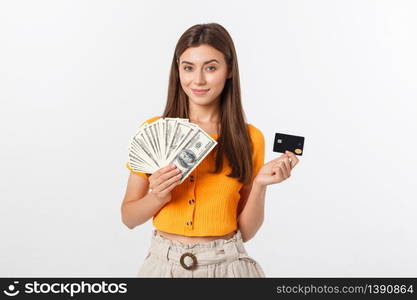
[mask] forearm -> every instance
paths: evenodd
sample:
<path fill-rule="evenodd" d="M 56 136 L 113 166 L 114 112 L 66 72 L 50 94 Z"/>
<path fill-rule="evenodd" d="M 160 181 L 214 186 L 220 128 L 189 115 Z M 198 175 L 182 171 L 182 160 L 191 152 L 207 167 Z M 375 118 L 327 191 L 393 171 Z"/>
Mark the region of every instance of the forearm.
<path fill-rule="evenodd" d="M 238 219 L 239 229 L 241 232 L 243 241 L 245 242 L 253 238 L 261 226 L 264 220 L 264 210 L 265 202 L 266 186 L 258 184 L 254 182 L 246 204 L 244 208 L 240 214 Z"/>
<path fill-rule="evenodd" d="M 127 202 L 121 207 L 122 219 L 123 223 L 130 229 L 132 229 L 144 223 L 154 216 L 165 204 L 158 200 L 152 194 L 148 193 L 144 197 L 137 200 Z"/>

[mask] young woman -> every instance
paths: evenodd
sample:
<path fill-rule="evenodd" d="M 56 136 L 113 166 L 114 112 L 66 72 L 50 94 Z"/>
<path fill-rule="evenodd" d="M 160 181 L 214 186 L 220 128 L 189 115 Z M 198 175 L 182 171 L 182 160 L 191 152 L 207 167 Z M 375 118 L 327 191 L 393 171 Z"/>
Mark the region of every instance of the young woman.
<path fill-rule="evenodd" d="M 153 228 L 150 249 L 138 273 L 138 277 L 266 277 L 259 263 L 248 255 L 243 243 L 253 238 L 263 222 L 265 194 L 267 185 L 281 182 L 289 177 L 292 169 L 298 162 L 297 157 L 289 151 L 264 165 L 264 137 L 261 131 L 251 124 L 246 124 L 241 101 L 237 57 L 232 39 L 224 27 L 216 23 L 193 25 L 180 38 L 176 46 L 170 73 L 167 103 L 162 117 L 172 117 L 187 118 L 191 122 L 198 125 L 218 143 L 183 183 L 179 184 L 181 176 L 175 166 L 166 166 L 151 175 L 134 171 L 126 164 L 131 171 L 121 209 L 123 223 L 130 229 L 142 224 L 153 217 Z M 160 117 L 154 117 L 146 121 L 151 123 Z"/>

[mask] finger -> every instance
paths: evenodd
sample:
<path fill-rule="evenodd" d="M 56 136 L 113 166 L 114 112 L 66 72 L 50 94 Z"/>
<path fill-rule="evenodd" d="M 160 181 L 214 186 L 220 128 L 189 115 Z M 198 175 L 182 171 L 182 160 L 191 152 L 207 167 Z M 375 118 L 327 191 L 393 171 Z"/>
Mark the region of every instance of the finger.
<path fill-rule="evenodd" d="M 278 168 L 281 170 L 281 171 L 285 179 L 286 178 L 287 178 L 288 171 L 287 167 L 288 168 L 284 160 L 282 160 L 277 163 Z"/>
<path fill-rule="evenodd" d="M 272 169 L 275 173 L 279 173 L 281 163 L 283 162 L 281 161 L 276 162 L 273 166 Z"/>
<path fill-rule="evenodd" d="M 280 161 L 284 160 L 283 159 L 283 156 L 281 156 L 279 157 L 274 159 L 265 164 L 266 165 L 272 165 L 272 167 L 280 163 Z"/>
<path fill-rule="evenodd" d="M 275 183 L 281 182 L 285 177 L 284 176 L 283 170 L 279 167 L 278 167 L 276 172 L 274 176 L 273 175 L 274 180 L 274 184 Z"/>
<path fill-rule="evenodd" d="M 288 156 L 291 157 L 291 168 L 293 168 L 298 164 L 299 160 L 295 154 L 289 151 L 287 151 Z"/>
<path fill-rule="evenodd" d="M 154 173 L 151 175 L 155 177 L 153 178 L 157 178 L 162 174 L 166 172 L 175 168 L 176 166 L 173 164 L 169 164 L 171 165 L 168 165 L 158 170 Z"/>
<path fill-rule="evenodd" d="M 285 169 L 287 176 L 288 177 L 290 176 L 291 168 L 290 163 L 288 159 L 287 159 L 283 161 L 284 164 L 283 165 Z"/>
<path fill-rule="evenodd" d="M 171 191 L 178 185 L 180 184 L 180 181 L 181 177 L 180 177 L 172 183 L 163 190 L 162 189 L 162 193 L 167 193 Z"/>
<path fill-rule="evenodd" d="M 265 164 L 268 165 L 275 164 L 287 156 L 284 154 L 280 156 L 274 159 L 273 159 L 267 163 Z"/>
<path fill-rule="evenodd" d="M 172 183 L 177 181 L 181 179 L 182 175 L 181 173 L 167 180 L 166 180 L 162 183 L 157 186 L 156 189 L 159 192 L 161 192 L 172 184 Z"/>
<path fill-rule="evenodd" d="M 284 158 L 288 156 L 284 153 L 285 154 L 283 154 L 280 156 L 272 160 L 271 162 L 276 162 L 283 159 Z"/>
<path fill-rule="evenodd" d="M 299 158 L 298 157 L 294 155 L 294 159 L 295 163 L 294 163 L 293 167 L 297 165 L 299 161 Z"/>
<path fill-rule="evenodd" d="M 285 171 L 287 168 L 285 164 L 285 161 L 289 159 L 283 160 L 285 159 L 282 159 L 278 160 L 275 164 L 275 166 L 279 168 L 283 167 Z"/>
<path fill-rule="evenodd" d="M 167 180 L 176 175 L 179 173 L 180 173 L 180 168 L 179 170 L 176 166 L 175 169 L 172 170 L 161 175 L 158 179 L 159 180 L 162 182 L 165 182 L 163 181 Z"/>
<path fill-rule="evenodd" d="M 180 171 L 174 164 L 174 167 L 175 169 L 161 174 L 158 178 L 154 179 L 153 178 L 152 185 L 153 187 L 157 187 L 158 186 L 173 176 L 174 176 L 180 172 Z"/>
<path fill-rule="evenodd" d="M 276 175 L 277 174 L 281 177 L 285 177 L 286 172 L 286 168 L 283 161 L 279 161 L 273 168 L 273 169 Z"/>

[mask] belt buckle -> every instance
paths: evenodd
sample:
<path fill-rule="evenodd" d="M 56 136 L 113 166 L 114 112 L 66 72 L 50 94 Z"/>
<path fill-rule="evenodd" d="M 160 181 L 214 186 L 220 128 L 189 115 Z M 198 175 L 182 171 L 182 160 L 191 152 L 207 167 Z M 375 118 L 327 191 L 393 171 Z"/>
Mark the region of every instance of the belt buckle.
<path fill-rule="evenodd" d="M 197 264 L 197 260 L 194 254 L 187 252 L 183 254 L 182 254 L 180 258 L 180 262 L 183 268 L 190 270 L 194 269 Z M 186 256 L 188 256 L 192 258 L 193 262 L 191 266 L 187 266 L 184 262 L 184 260 Z"/>

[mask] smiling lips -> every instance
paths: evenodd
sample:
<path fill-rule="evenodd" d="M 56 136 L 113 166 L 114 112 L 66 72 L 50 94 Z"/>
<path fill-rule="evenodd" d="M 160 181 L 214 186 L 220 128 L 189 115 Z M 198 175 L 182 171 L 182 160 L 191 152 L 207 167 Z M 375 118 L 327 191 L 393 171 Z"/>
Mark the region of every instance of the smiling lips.
<path fill-rule="evenodd" d="M 197 95 L 202 95 L 206 94 L 209 90 L 210 89 L 191 89 L 194 94 Z"/>

